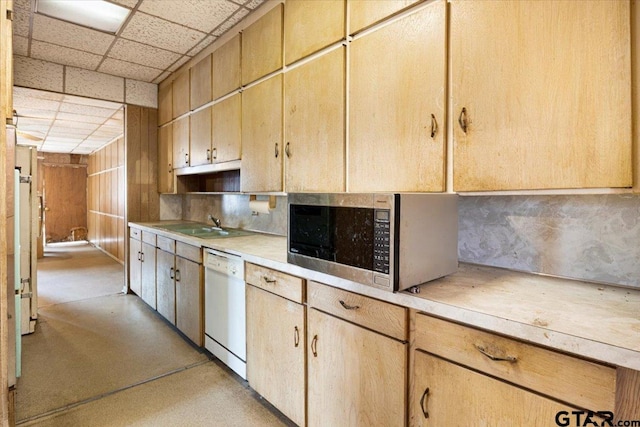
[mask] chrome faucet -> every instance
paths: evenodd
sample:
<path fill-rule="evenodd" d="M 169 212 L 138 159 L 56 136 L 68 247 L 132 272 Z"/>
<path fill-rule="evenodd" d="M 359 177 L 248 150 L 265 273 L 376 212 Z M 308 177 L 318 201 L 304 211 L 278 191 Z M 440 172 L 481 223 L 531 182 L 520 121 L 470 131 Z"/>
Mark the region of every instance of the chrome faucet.
<path fill-rule="evenodd" d="M 214 215 L 209 214 L 208 217 L 208 219 L 212 221 L 215 225 L 216 227 L 221 228 L 222 228 L 221 221 L 220 219 L 213 216 Z"/>

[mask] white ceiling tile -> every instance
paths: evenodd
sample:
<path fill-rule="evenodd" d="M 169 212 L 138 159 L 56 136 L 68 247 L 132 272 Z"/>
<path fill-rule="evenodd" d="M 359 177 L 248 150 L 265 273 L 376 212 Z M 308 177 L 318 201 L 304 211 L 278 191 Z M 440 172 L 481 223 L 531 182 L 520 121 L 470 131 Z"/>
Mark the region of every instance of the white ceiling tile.
<path fill-rule="evenodd" d="M 14 100 L 21 97 L 33 99 L 38 99 L 58 101 L 63 101 L 65 97 L 64 94 L 34 89 L 15 86 L 13 88 Z"/>
<path fill-rule="evenodd" d="M 38 147 L 40 144 L 40 142 L 31 140 L 26 138 L 19 135 L 18 135 L 16 141 L 17 145 L 24 146 L 29 146 Z"/>
<path fill-rule="evenodd" d="M 158 84 L 164 80 L 171 75 L 171 72 L 167 71 L 165 71 L 153 81 L 153 83 Z"/>
<path fill-rule="evenodd" d="M 171 66 L 168 70 L 171 72 L 175 71 L 192 58 L 188 56 L 183 56 L 183 57 Z"/>
<path fill-rule="evenodd" d="M 31 0 L 14 0 L 13 3 L 14 10 L 23 10 L 29 12 L 31 11 Z"/>
<path fill-rule="evenodd" d="M 64 102 L 67 103 L 98 107 L 108 109 L 115 111 L 122 108 L 122 104 L 120 103 L 102 100 L 100 99 L 89 98 L 71 95 L 64 95 Z"/>
<path fill-rule="evenodd" d="M 73 149 L 71 153 L 76 154 L 90 154 L 95 150 L 93 149 L 88 147 L 84 147 L 84 146 L 82 143 L 81 145 Z"/>
<path fill-rule="evenodd" d="M 153 108 L 157 108 L 157 94 L 158 90 L 156 84 L 143 82 L 135 80 L 126 79 L 125 86 L 126 84 L 126 98 L 125 100 L 127 104 L 138 105 Z"/>
<path fill-rule="evenodd" d="M 48 125 L 24 125 L 19 123 L 18 130 L 22 132 L 26 132 L 32 134 L 41 136 L 45 136 L 51 127 Z"/>
<path fill-rule="evenodd" d="M 102 55 L 106 52 L 115 38 L 116 37 L 99 31 L 90 29 L 38 14 L 34 14 L 33 27 L 33 38 L 39 40 L 46 41 L 55 44 Z"/>
<path fill-rule="evenodd" d="M 89 136 L 92 132 L 87 130 L 79 129 L 68 128 L 52 127 L 48 134 L 48 138 L 52 137 L 55 138 L 67 138 L 67 137 L 71 138 L 84 139 Z"/>
<path fill-rule="evenodd" d="M 121 109 L 117 111 L 110 117 L 117 119 L 124 120 L 124 113 L 123 109 Z"/>
<path fill-rule="evenodd" d="M 13 53 L 19 55 L 28 56 L 28 44 L 29 40 L 28 37 L 24 37 L 14 34 L 13 37 Z"/>
<path fill-rule="evenodd" d="M 15 97 L 13 107 L 20 113 L 22 109 L 35 109 L 53 111 L 57 111 L 60 107 L 61 103 L 57 101 L 42 99 L 35 98 L 31 98 Z"/>
<path fill-rule="evenodd" d="M 13 30 L 13 34 L 25 37 L 29 37 L 30 21 L 30 13 L 29 9 L 15 8 L 12 24 Z"/>
<path fill-rule="evenodd" d="M 82 69 L 73 67 L 66 67 L 65 92 L 71 94 L 79 95 L 89 97 L 120 102 L 124 101 L 124 79 L 116 76 Z"/>
<path fill-rule="evenodd" d="M 95 123 L 91 123 L 76 121 L 63 120 L 57 119 L 53 125 L 52 129 L 58 129 L 62 128 L 69 129 L 79 129 L 90 130 L 92 131 L 96 129 L 101 126 L 101 124 Z"/>
<path fill-rule="evenodd" d="M 216 37 L 212 36 L 207 36 L 207 37 L 187 53 L 188 55 L 193 56 L 194 56 L 200 52 L 205 48 L 211 44 L 216 40 Z"/>
<path fill-rule="evenodd" d="M 135 7 L 139 0 L 109 0 L 112 2 L 126 7 L 131 8 Z"/>
<path fill-rule="evenodd" d="M 60 112 L 57 115 L 57 119 L 62 120 L 72 120 L 72 121 L 89 123 L 98 124 L 102 124 L 105 119 L 100 117 L 90 116 L 85 115 L 81 114 L 76 114 Z"/>
<path fill-rule="evenodd" d="M 64 112 L 78 114 L 82 114 L 99 117 L 106 119 L 112 116 L 114 110 L 104 108 L 84 105 L 68 103 L 63 103 L 60 107 L 60 112 Z"/>
<path fill-rule="evenodd" d="M 215 29 L 212 34 L 217 37 L 221 35 L 227 31 L 239 22 L 246 16 L 251 12 L 247 9 L 243 8 L 238 10 L 238 12 L 232 16 L 226 21 L 222 23 L 219 27 Z"/>
<path fill-rule="evenodd" d="M 116 128 L 124 129 L 124 121 L 113 118 L 111 118 L 104 123 L 103 126 L 109 127 Z"/>
<path fill-rule="evenodd" d="M 161 49 L 151 46 L 120 38 L 119 38 L 111 49 L 108 54 L 109 57 L 151 67 L 161 69 L 165 69 L 178 59 L 180 58 L 180 54 Z"/>
<path fill-rule="evenodd" d="M 226 1 L 196 0 L 169 1 L 163 0 L 144 0 L 140 6 L 139 10 L 164 19 L 192 28 L 208 33 L 219 25 L 239 8 L 236 4 Z"/>
<path fill-rule="evenodd" d="M 44 61 L 38 60 L 17 55 L 14 55 L 14 85 L 35 88 L 57 92 L 63 92 L 63 66 Z"/>
<path fill-rule="evenodd" d="M 106 58 L 99 67 L 99 71 L 105 73 L 143 81 L 150 82 L 156 78 L 162 71 L 162 70 L 141 65 L 110 58 Z"/>
<path fill-rule="evenodd" d="M 36 40 L 32 40 L 31 55 L 34 58 L 87 69 L 95 69 L 101 61 L 102 56 L 84 51 L 56 45 Z"/>
<path fill-rule="evenodd" d="M 53 120 L 57 116 L 57 111 L 39 109 L 29 108 L 21 108 L 18 112 L 20 118 L 27 118 L 25 117 L 34 118 L 43 118 Z"/>
<path fill-rule="evenodd" d="M 18 120 L 18 127 L 19 129 L 23 127 L 32 126 L 39 126 L 45 127 L 43 126 L 49 127 L 53 123 L 52 119 L 41 118 L 37 118 L 19 117 Z M 20 114 L 20 112 L 17 113 Z"/>
<path fill-rule="evenodd" d="M 106 128 L 101 128 L 92 133 L 91 136 L 93 138 L 113 138 L 123 133 L 121 129 L 120 132 L 119 132 Z"/>
<path fill-rule="evenodd" d="M 138 12 L 134 14 L 120 35 L 125 39 L 133 40 L 178 53 L 186 53 L 198 43 L 206 35 L 201 32 L 143 13 Z"/>
<path fill-rule="evenodd" d="M 246 7 L 250 9 L 254 9 L 264 3 L 264 0 L 249 0 L 243 5 Z"/>

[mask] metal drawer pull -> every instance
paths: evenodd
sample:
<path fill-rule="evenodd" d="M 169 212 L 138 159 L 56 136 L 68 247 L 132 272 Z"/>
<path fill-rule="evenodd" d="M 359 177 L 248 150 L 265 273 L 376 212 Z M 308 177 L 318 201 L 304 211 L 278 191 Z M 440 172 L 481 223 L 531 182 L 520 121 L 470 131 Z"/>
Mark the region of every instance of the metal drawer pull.
<path fill-rule="evenodd" d="M 435 138 L 436 135 L 438 130 L 438 127 L 435 115 L 433 114 L 431 114 L 431 133 L 430 135 L 432 139 Z"/>
<path fill-rule="evenodd" d="M 467 108 L 463 107 L 459 116 L 458 122 L 460 126 L 465 134 L 467 133 L 468 125 L 466 114 L 466 109 Z"/>
<path fill-rule="evenodd" d="M 517 361 L 517 357 L 513 356 L 496 356 L 488 352 L 483 346 L 475 345 L 476 349 L 481 353 L 490 359 L 494 361 L 506 361 L 512 363 L 516 363 Z"/>
<path fill-rule="evenodd" d="M 344 308 L 347 310 L 355 310 L 360 308 L 360 306 L 356 305 L 349 305 L 342 300 L 339 301 L 339 302 L 342 306 Z"/>
<path fill-rule="evenodd" d="M 420 407 L 423 413 L 425 419 L 429 418 L 429 415 L 427 406 L 428 402 L 429 388 L 427 387 L 424 392 L 420 400 Z"/>
<path fill-rule="evenodd" d="M 170 278 L 173 279 L 175 278 L 174 273 L 174 269 L 172 266 L 170 269 Z"/>
<path fill-rule="evenodd" d="M 267 276 L 263 276 L 262 278 L 265 282 L 269 284 L 272 284 L 276 283 L 276 279 L 272 279 Z"/>
<path fill-rule="evenodd" d="M 314 336 L 311 343 L 311 347 L 312 353 L 314 357 L 317 357 L 317 345 L 318 337 L 319 336 L 315 335 Z"/>
<path fill-rule="evenodd" d="M 294 346 L 297 347 L 299 346 L 299 330 L 297 326 L 295 326 L 294 329 Z"/>

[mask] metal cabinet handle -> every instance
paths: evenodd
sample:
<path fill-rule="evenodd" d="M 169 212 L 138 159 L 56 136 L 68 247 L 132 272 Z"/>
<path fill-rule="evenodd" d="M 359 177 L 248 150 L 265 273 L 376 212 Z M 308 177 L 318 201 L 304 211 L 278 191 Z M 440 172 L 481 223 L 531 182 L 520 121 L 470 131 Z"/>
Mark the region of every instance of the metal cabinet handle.
<path fill-rule="evenodd" d="M 424 392 L 420 400 L 420 407 L 423 413 L 425 419 L 429 418 L 428 407 L 427 408 L 428 402 L 429 388 L 427 387 Z"/>
<path fill-rule="evenodd" d="M 173 279 L 175 278 L 174 272 L 174 268 L 172 266 L 170 269 L 170 278 Z"/>
<path fill-rule="evenodd" d="M 175 278 L 176 282 L 180 282 L 181 280 L 180 270 L 178 269 L 176 269 L 175 272 Z"/>
<path fill-rule="evenodd" d="M 211 151 L 212 150 L 208 149 L 206 151 L 206 159 L 207 161 L 211 161 Z"/>
<path fill-rule="evenodd" d="M 294 329 L 294 347 L 298 347 L 299 345 L 299 330 L 297 326 L 295 326 Z"/>
<path fill-rule="evenodd" d="M 314 336 L 311 343 L 311 350 L 314 357 L 317 357 L 317 345 L 318 337 L 319 336 L 315 335 Z"/>
<path fill-rule="evenodd" d="M 275 158 L 278 158 L 279 152 L 279 150 L 278 143 L 275 143 Z"/>
<path fill-rule="evenodd" d="M 263 276 L 262 279 L 266 282 L 264 283 L 272 284 L 276 283 L 276 279 L 269 278 L 268 276 Z"/>
<path fill-rule="evenodd" d="M 212 153 L 212 159 L 215 160 L 217 159 L 217 148 L 213 148 Z"/>
<path fill-rule="evenodd" d="M 144 262 L 144 253 L 142 252 L 140 252 L 140 256 L 141 256 L 140 258 L 141 262 Z"/>
<path fill-rule="evenodd" d="M 289 158 L 291 157 L 290 144 L 291 143 L 287 142 L 285 148 L 285 153 L 288 159 Z"/>
<path fill-rule="evenodd" d="M 141 252 L 139 251 L 136 253 L 138 254 L 137 257 L 138 261 L 141 261 Z"/>
<path fill-rule="evenodd" d="M 347 310 L 356 310 L 360 308 L 360 306 L 356 305 L 350 305 L 346 303 L 342 300 L 339 301 L 339 302 L 342 306 L 344 308 Z"/>
<path fill-rule="evenodd" d="M 172 174 L 173 170 L 172 165 L 170 162 L 168 165 L 168 173 L 171 174 Z"/>
<path fill-rule="evenodd" d="M 458 121 L 459 124 L 465 134 L 467 133 L 468 125 L 467 114 L 466 109 L 467 108 L 463 107 L 459 116 Z"/>
<path fill-rule="evenodd" d="M 517 361 L 517 357 L 513 356 L 497 356 L 493 354 L 492 354 L 482 346 L 476 345 L 474 345 L 477 350 L 484 355 L 490 359 L 494 361 L 506 361 L 512 363 L 516 363 Z"/>
<path fill-rule="evenodd" d="M 436 135 L 438 130 L 438 127 L 435 115 L 433 114 L 431 114 L 431 133 L 430 135 L 432 139 L 435 138 Z"/>
<path fill-rule="evenodd" d="M 187 153 L 185 153 L 185 164 L 188 165 L 189 163 L 189 154 Z"/>

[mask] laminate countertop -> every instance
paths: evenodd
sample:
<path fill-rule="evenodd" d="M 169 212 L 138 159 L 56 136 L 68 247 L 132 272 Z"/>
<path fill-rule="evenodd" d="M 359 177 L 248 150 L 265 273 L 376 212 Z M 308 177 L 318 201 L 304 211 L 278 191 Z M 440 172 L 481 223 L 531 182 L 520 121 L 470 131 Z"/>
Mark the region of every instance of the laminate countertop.
<path fill-rule="evenodd" d="M 520 272 L 498 268 L 460 263 L 457 273 L 420 285 L 418 294 L 406 292 L 393 293 L 314 271 L 287 263 L 287 246 L 286 237 L 258 233 L 242 237 L 210 239 L 200 239 L 158 229 L 154 225 L 171 223 L 166 221 L 155 223 L 129 223 L 133 226 L 191 244 L 239 255 L 246 261 L 326 284 L 418 310 L 422 312 L 573 354 L 618 366 L 640 370 L 640 290 Z"/>

